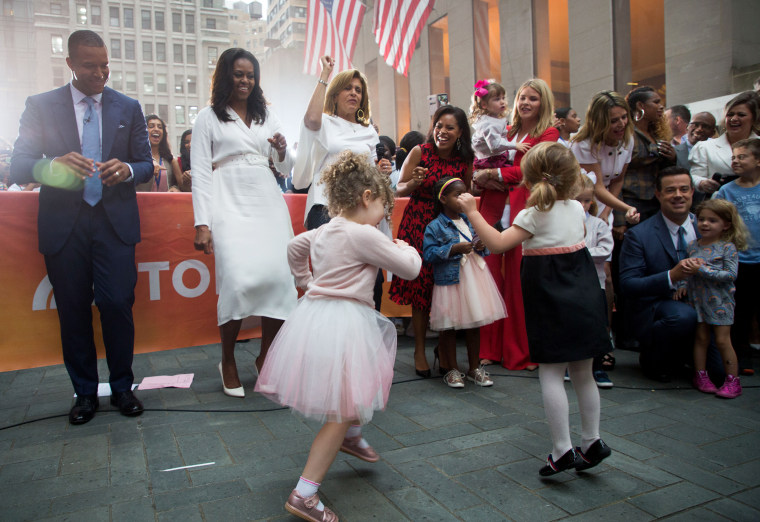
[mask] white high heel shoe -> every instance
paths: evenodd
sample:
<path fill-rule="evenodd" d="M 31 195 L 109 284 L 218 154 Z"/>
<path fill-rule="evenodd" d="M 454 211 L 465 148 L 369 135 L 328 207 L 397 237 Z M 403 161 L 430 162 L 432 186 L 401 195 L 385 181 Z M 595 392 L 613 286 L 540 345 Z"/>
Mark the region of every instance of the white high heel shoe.
<path fill-rule="evenodd" d="M 224 394 L 233 397 L 240 398 L 244 398 L 245 396 L 244 388 L 242 386 L 235 388 L 227 388 L 224 382 L 224 378 L 222 370 L 222 363 L 220 362 L 218 366 L 219 371 L 222 379 L 223 389 Z"/>

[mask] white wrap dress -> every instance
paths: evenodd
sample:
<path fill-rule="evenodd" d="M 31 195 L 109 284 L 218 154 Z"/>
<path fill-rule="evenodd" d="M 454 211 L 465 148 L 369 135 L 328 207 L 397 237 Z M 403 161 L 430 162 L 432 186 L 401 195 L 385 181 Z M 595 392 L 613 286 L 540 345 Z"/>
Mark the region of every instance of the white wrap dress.
<path fill-rule="evenodd" d="M 191 161 L 193 168 L 193 183 L 192 194 L 195 226 L 206 225 L 211 229 L 214 249 L 216 285 L 219 293 L 217 308 L 218 325 L 252 316 L 262 316 L 284 320 L 297 304 L 297 293 L 287 260 L 287 245 L 293 234 L 289 211 L 267 161 L 271 151 L 277 171 L 289 173 L 294 162 L 289 149 L 283 162 L 278 162 L 279 156 L 266 140 L 282 130 L 278 118 L 268 111 L 264 124 L 251 123 L 250 129 L 231 108 L 226 109 L 233 121 L 221 122 L 209 106 L 199 112 L 193 128 L 193 143 L 191 149 Z"/>

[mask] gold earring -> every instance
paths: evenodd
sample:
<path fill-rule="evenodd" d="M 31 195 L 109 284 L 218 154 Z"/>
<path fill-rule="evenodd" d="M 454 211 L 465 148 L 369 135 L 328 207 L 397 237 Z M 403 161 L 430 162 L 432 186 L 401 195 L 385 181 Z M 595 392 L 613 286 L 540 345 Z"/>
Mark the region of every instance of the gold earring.
<path fill-rule="evenodd" d="M 360 120 L 362 123 L 364 120 L 364 112 L 361 108 L 357 110 L 356 115 L 357 120 Z"/>

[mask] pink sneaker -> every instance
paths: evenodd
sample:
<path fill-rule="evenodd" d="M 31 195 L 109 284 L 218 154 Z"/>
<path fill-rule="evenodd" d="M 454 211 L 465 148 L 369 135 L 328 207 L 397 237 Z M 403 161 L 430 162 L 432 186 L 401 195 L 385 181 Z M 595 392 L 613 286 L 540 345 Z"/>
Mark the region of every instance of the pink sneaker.
<path fill-rule="evenodd" d="M 706 393 L 716 393 L 718 390 L 712 382 L 709 377 L 706 371 L 696 371 L 693 380 L 693 386 L 701 392 Z"/>
<path fill-rule="evenodd" d="M 380 457 L 371 446 L 362 449 L 359 445 L 362 438 L 361 435 L 355 437 L 345 437 L 340 449 L 340 451 L 354 456 L 365 461 L 372 463 L 377 462 Z"/>
<path fill-rule="evenodd" d="M 727 375 L 725 382 L 717 392 L 716 395 L 718 397 L 730 399 L 738 397 L 742 394 L 742 390 L 739 378 L 732 375 Z"/>
<path fill-rule="evenodd" d="M 291 493 L 285 505 L 285 509 L 290 513 L 302 519 L 312 522 L 338 522 L 338 517 L 329 509 L 326 506 L 323 511 L 318 510 L 316 506 L 320 503 L 317 493 L 310 497 L 305 498 L 299 495 L 295 488 Z"/>

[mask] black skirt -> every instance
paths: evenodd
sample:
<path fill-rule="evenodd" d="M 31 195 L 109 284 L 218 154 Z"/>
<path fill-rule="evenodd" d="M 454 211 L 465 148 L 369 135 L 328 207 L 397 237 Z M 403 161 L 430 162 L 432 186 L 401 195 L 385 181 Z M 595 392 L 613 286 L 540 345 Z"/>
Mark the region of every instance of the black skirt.
<path fill-rule="evenodd" d="M 523 256 L 521 268 L 521 279 L 527 331 L 531 361 L 538 363 L 557 363 L 583 360 L 608 353 L 612 348 L 606 326 L 607 322 L 606 303 L 603 292 L 599 292 L 598 277 L 588 249 L 584 248 L 574 252 L 548 255 Z"/>

